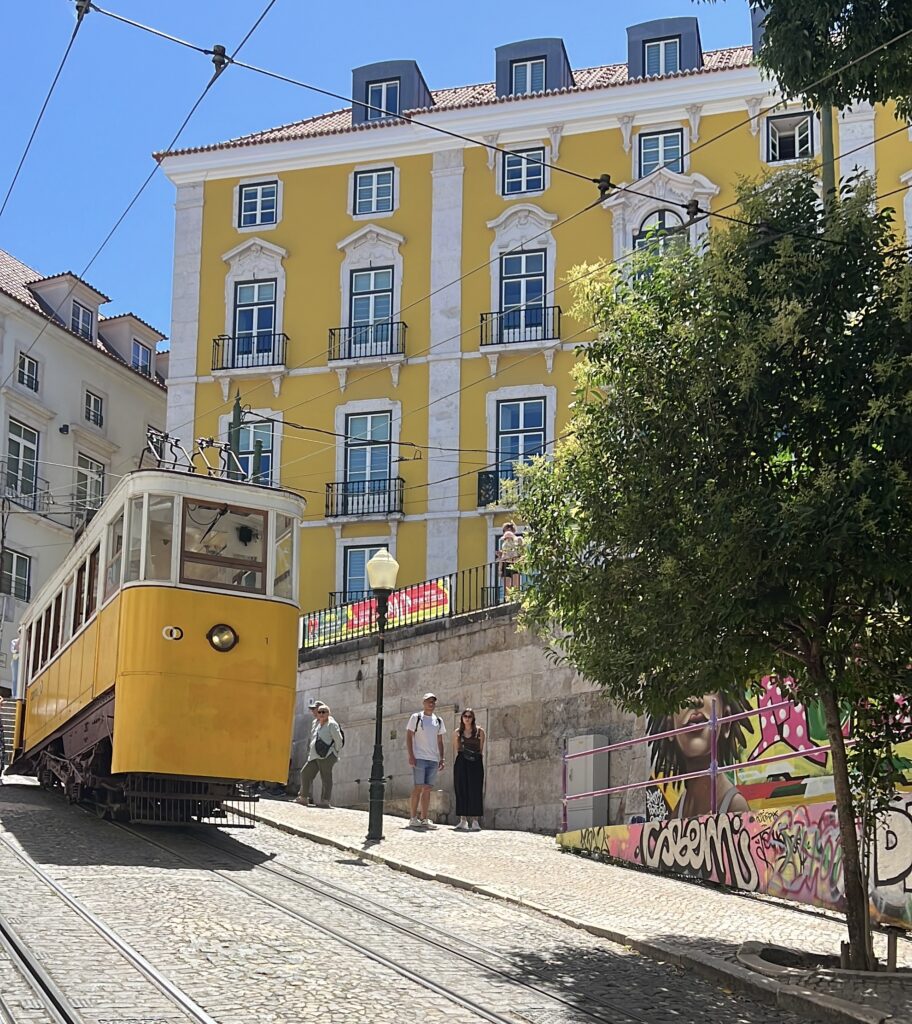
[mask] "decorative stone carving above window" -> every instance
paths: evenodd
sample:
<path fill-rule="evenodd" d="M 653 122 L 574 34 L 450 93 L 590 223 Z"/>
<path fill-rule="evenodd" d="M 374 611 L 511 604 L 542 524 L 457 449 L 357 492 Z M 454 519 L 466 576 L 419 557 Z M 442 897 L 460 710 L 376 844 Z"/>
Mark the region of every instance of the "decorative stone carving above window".
<path fill-rule="evenodd" d="M 684 204 L 695 198 L 702 208 L 708 209 L 711 201 L 720 191 L 719 187 L 701 174 L 679 174 L 663 166 L 648 177 L 635 183 L 638 194 L 623 191 L 624 185 L 619 185 L 602 205 L 611 212 L 614 244 L 614 259 L 620 259 L 629 254 L 633 247 L 633 236 L 651 213 L 667 208 L 673 209 L 682 219 L 686 219 Z M 702 218 L 690 226 L 688 236 L 690 244 L 694 245 L 706 234 L 708 218 Z"/>

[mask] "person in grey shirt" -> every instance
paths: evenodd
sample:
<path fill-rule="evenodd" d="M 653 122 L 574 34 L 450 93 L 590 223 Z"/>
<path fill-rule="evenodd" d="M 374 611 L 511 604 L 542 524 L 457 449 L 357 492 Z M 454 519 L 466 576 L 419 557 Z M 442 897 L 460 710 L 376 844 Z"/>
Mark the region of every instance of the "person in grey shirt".
<path fill-rule="evenodd" d="M 344 742 L 340 727 L 332 716 L 328 706 L 322 703 L 315 706 L 316 718 L 312 730 L 307 760 L 300 774 L 301 783 L 297 802 L 306 804 L 308 792 L 318 773 L 321 779 L 321 801 L 318 806 L 326 808 L 331 807 L 332 781 L 333 768 L 337 762 Z"/>

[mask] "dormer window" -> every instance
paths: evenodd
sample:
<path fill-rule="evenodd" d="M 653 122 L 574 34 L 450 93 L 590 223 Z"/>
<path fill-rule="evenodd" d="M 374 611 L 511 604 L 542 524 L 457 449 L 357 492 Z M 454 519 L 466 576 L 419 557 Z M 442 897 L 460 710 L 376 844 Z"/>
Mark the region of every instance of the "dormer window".
<path fill-rule="evenodd" d="M 368 83 L 366 96 L 367 106 L 366 116 L 369 121 L 400 113 L 399 99 L 400 83 L 399 78 L 385 81 Z"/>
<path fill-rule="evenodd" d="M 791 160 L 809 158 L 814 155 L 812 116 L 808 111 L 799 113 L 768 118 L 767 123 L 768 163 L 781 162 Z"/>
<path fill-rule="evenodd" d="M 71 330 L 75 333 L 88 340 L 92 340 L 93 336 L 93 314 L 91 310 L 85 307 L 73 299 L 71 311 Z"/>
<path fill-rule="evenodd" d="M 516 95 L 529 94 L 543 92 L 545 88 L 545 74 L 546 62 L 544 58 L 536 58 L 530 60 L 514 61 L 511 67 L 511 94 Z"/>
<path fill-rule="evenodd" d="M 151 377 L 152 357 L 152 352 L 151 348 L 134 338 L 132 344 L 131 364 L 133 369 L 136 370 L 146 376 Z"/>
<path fill-rule="evenodd" d="M 644 67 L 646 76 L 659 76 L 675 73 L 681 70 L 680 47 L 680 38 L 654 40 L 644 43 Z"/>

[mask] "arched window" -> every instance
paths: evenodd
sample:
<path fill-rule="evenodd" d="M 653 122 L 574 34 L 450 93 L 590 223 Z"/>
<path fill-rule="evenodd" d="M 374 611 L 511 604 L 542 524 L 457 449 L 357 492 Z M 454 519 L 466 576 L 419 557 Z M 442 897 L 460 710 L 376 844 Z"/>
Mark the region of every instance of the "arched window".
<path fill-rule="evenodd" d="M 676 238 L 684 234 L 678 230 L 683 227 L 683 220 L 676 212 L 666 209 L 660 209 L 647 216 L 641 223 L 638 232 L 634 233 L 633 244 L 635 249 L 641 249 L 654 242 L 662 250 Z M 670 231 L 676 231 L 669 239 L 665 237 Z"/>

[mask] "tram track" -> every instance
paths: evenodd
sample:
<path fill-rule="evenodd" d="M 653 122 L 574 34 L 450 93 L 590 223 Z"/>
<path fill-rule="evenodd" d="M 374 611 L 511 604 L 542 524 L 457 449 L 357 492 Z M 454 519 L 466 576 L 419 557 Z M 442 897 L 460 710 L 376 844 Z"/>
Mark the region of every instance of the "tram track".
<path fill-rule="evenodd" d="M 456 937 L 450 932 L 418 920 L 335 882 L 288 865 L 266 864 L 186 830 L 180 837 L 233 861 L 246 864 L 252 872 L 278 878 L 313 897 L 328 900 L 352 913 L 467 964 L 499 984 L 506 984 L 546 1002 L 568 1024 L 652 1024 L 652 1020 L 615 1004 L 603 1004 L 612 1015 L 586 1008 L 538 984 L 518 977 L 507 968 L 513 964 L 509 956 L 465 937 Z M 523 1016 L 523 1009 L 515 1010 L 508 1016 L 474 998 L 430 978 L 334 926 L 327 923 L 324 917 L 312 915 L 236 878 L 233 874 L 205 863 L 128 825 L 113 823 L 118 828 L 198 869 L 206 871 L 300 922 L 312 926 L 380 965 L 495 1024 L 510 1024 L 533 1019 Z"/>
<path fill-rule="evenodd" d="M 211 1016 L 190 996 L 181 990 L 151 964 L 116 932 L 68 892 L 35 861 L 0 833 L 0 846 L 13 855 L 33 876 L 37 878 L 100 937 L 111 946 L 163 996 L 183 1013 L 186 1020 L 201 1024 L 220 1024 Z M 49 1020 L 54 1024 L 88 1024 L 86 1015 L 54 979 L 25 941 L 4 918 L 0 915 L 0 946 L 6 953 L 39 1001 L 48 1006 Z M 0 1001 L 0 1021 L 4 1013 L 8 1014 L 10 1024 L 17 1024 L 8 1006 L 4 1008 Z"/>
<path fill-rule="evenodd" d="M 41 1006 L 50 1024 L 85 1024 L 85 1019 L 59 986 L 44 968 L 39 959 L 28 944 L 4 916 L 0 914 L 0 947 L 29 992 Z M 0 991 L 0 1020 L 5 1024 L 17 1024 L 17 1018 L 4 993 Z"/>

